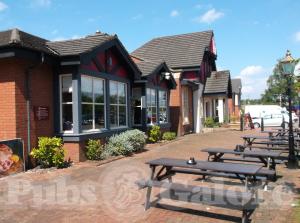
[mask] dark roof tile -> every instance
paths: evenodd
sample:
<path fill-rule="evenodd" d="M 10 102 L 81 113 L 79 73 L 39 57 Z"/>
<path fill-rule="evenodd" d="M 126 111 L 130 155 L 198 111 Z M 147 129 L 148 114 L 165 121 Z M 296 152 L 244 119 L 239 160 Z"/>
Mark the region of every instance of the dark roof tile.
<path fill-rule="evenodd" d="M 237 93 L 239 93 L 241 88 L 242 88 L 242 86 L 241 79 L 239 78 L 235 78 L 237 79 L 231 79 L 232 87 L 232 92 Z"/>
<path fill-rule="evenodd" d="M 211 39 L 213 35 L 213 31 L 206 31 L 202 32 L 198 32 L 171 36 L 161 37 L 153 39 L 131 53 L 133 56 L 140 57 L 145 59 L 154 60 L 165 60 L 169 67 L 173 68 L 177 68 L 190 67 L 200 66 L 204 55 L 205 50 L 209 47 Z"/>
<path fill-rule="evenodd" d="M 204 94 L 209 94 L 224 93 L 228 93 L 228 87 L 230 83 L 230 72 L 227 70 L 223 71 L 214 71 L 212 72 L 210 77 L 208 78 L 207 79 L 205 85 Z"/>

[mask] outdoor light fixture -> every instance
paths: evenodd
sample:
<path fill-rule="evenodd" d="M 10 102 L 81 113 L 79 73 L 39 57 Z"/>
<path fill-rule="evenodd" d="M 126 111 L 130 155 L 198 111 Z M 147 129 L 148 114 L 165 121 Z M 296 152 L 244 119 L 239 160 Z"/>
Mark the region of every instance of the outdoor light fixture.
<path fill-rule="evenodd" d="M 288 99 L 289 123 L 289 135 L 288 139 L 289 143 L 288 167 L 293 168 L 299 167 L 298 166 L 298 165 L 295 153 L 294 142 L 293 124 L 292 119 L 292 101 L 291 103 L 292 97 L 292 76 L 293 76 L 296 63 L 289 50 L 287 50 L 286 56 L 280 62 L 280 70 L 283 75 L 287 78 L 288 85 L 287 92 Z"/>
<path fill-rule="evenodd" d="M 171 77 L 171 73 L 169 72 L 162 72 L 162 76 L 167 80 L 169 80 Z"/>

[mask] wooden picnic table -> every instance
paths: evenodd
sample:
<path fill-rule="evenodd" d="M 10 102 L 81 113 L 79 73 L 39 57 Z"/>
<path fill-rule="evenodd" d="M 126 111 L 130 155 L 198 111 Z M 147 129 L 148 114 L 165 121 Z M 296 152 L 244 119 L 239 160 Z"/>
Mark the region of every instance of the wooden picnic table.
<path fill-rule="evenodd" d="M 140 188 L 147 188 L 145 207 L 146 211 L 150 206 L 150 200 L 152 187 L 155 187 L 169 189 L 171 194 L 166 197 L 170 198 L 178 199 L 179 196 L 174 196 L 175 192 L 184 193 L 189 193 L 187 202 L 195 202 L 194 200 L 201 203 L 207 203 L 206 197 L 210 198 L 215 197 L 223 197 L 223 200 L 230 200 L 232 199 L 238 202 L 241 207 L 242 213 L 242 222 L 246 223 L 251 212 L 249 213 L 251 202 L 254 198 L 255 194 L 254 190 L 249 190 L 248 183 L 251 178 L 255 179 L 257 172 L 263 167 L 260 165 L 256 165 L 232 163 L 226 163 L 202 161 L 197 160 L 195 165 L 187 164 L 187 160 L 182 159 L 164 158 L 161 158 L 145 162 L 150 166 L 151 170 L 150 179 L 146 181 L 140 181 L 136 182 Z M 209 173 L 213 172 L 218 173 L 222 173 L 235 174 L 239 180 L 244 175 L 246 192 L 234 191 L 226 189 L 208 188 L 204 186 L 187 185 L 172 182 L 172 176 L 177 173 L 201 175 L 203 174 L 203 172 Z M 163 182 L 161 181 L 168 178 L 169 182 Z M 232 207 L 226 206 L 223 208 L 230 208 Z"/>
<path fill-rule="evenodd" d="M 246 147 L 250 147 L 254 144 L 263 144 L 265 145 L 274 147 L 275 146 L 288 146 L 288 142 L 284 139 L 278 138 L 271 138 L 266 136 L 256 135 L 244 135 L 240 137 L 243 138 L 244 142 L 244 146 Z M 256 141 L 257 139 L 262 140 L 268 140 L 266 141 Z"/>
<path fill-rule="evenodd" d="M 275 170 L 276 166 L 276 158 L 279 158 L 282 152 L 280 151 L 257 150 L 251 150 L 237 151 L 221 148 L 207 148 L 200 150 L 203 152 L 207 152 L 208 154 L 208 161 L 219 162 L 225 160 L 235 161 L 254 162 L 260 162 L 264 164 L 264 166 Z M 225 154 L 229 154 L 241 156 L 239 158 L 233 157 L 224 157 Z M 245 157 L 258 158 L 256 159 L 245 159 Z"/>

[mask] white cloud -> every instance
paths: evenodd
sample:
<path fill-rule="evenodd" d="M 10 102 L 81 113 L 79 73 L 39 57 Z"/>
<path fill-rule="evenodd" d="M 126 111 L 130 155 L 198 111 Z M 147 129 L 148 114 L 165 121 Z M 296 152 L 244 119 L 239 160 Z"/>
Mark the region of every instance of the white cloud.
<path fill-rule="evenodd" d="M 295 33 L 294 38 L 295 36 L 295 41 L 298 42 L 300 42 L 300 31 L 299 31 Z"/>
<path fill-rule="evenodd" d="M 208 10 L 208 11 L 199 17 L 195 18 L 194 21 L 200 23 L 205 23 L 209 24 L 217 20 L 218 19 L 222 18 L 225 14 L 223 12 L 217 11 L 217 10 L 213 8 L 213 9 Z"/>
<path fill-rule="evenodd" d="M 260 65 L 251 65 L 247 66 L 241 70 L 239 75 L 234 78 L 241 78 L 242 82 L 242 96 L 243 98 L 247 98 L 256 99 L 261 97 L 259 96 L 263 93 L 267 86 L 267 81 L 268 77 L 272 72 L 272 68 L 266 68 Z"/>
<path fill-rule="evenodd" d="M 240 75 L 243 76 L 250 76 L 262 74 L 266 71 L 265 70 L 262 66 L 256 65 L 251 65 L 249 66 L 248 66 L 241 70 Z"/>
<path fill-rule="evenodd" d="M 130 18 L 133 20 L 138 20 L 143 18 L 143 14 L 138 14 L 132 17 Z"/>
<path fill-rule="evenodd" d="M 172 10 L 170 14 L 171 17 L 175 17 L 179 16 L 179 12 L 176 10 Z"/>
<path fill-rule="evenodd" d="M 6 4 L 0 1 L 0 12 L 6 10 L 8 7 Z"/>
<path fill-rule="evenodd" d="M 62 41 L 66 40 L 66 38 L 61 36 L 57 37 L 56 37 L 51 40 L 52 41 Z"/>
<path fill-rule="evenodd" d="M 33 7 L 49 7 L 51 4 L 51 0 L 32 0 L 31 5 Z"/>

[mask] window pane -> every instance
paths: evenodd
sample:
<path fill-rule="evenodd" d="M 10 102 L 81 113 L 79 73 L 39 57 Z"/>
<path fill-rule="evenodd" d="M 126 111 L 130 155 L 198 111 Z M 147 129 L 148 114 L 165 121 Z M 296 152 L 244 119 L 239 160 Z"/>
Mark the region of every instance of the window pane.
<path fill-rule="evenodd" d="M 156 107 L 152 107 L 152 118 L 151 116 L 152 120 L 152 123 L 156 123 L 157 121 L 157 116 L 156 118 L 157 114 Z"/>
<path fill-rule="evenodd" d="M 93 82 L 94 95 L 95 103 L 104 103 L 104 81 L 102 80 L 94 79 Z"/>
<path fill-rule="evenodd" d="M 151 107 L 147 107 L 147 122 L 148 124 L 151 123 L 152 112 Z"/>
<path fill-rule="evenodd" d="M 82 130 L 88 130 L 93 129 L 93 105 L 87 104 L 82 104 Z"/>
<path fill-rule="evenodd" d="M 151 106 L 156 106 L 156 90 L 152 89 L 151 92 Z"/>
<path fill-rule="evenodd" d="M 167 121 L 167 111 L 165 107 L 164 108 L 160 108 L 159 113 L 160 111 L 159 116 L 159 121 L 162 123 L 166 123 Z"/>
<path fill-rule="evenodd" d="M 164 91 L 159 91 L 159 106 L 166 106 L 166 92 Z"/>
<path fill-rule="evenodd" d="M 104 105 L 95 105 L 95 127 L 96 129 L 100 129 L 105 127 L 105 118 Z"/>
<path fill-rule="evenodd" d="M 62 76 L 61 80 L 62 82 L 62 102 L 72 102 L 72 76 L 70 75 L 68 76 Z"/>
<path fill-rule="evenodd" d="M 118 85 L 118 92 L 119 100 L 119 104 L 126 104 L 126 85 L 121 83 L 120 83 Z"/>
<path fill-rule="evenodd" d="M 115 106 L 111 105 L 110 108 L 110 127 L 116 127 L 118 126 L 118 122 L 117 117 L 118 117 L 117 110 L 117 106 Z"/>
<path fill-rule="evenodd" d="M 147 96 L 146 94 L 147 106 L 149 106 L 151 105 L 151 93 L 150 89 L 147 89 L 146 92 Z"/>
<path fill-rule="evenodd" d="M 119 106 L 119 126 L 126 126 L 126 106 Z"/>
<path fill-rule="evenodd" d="M 72 108 L 72 104 L 63 104 L 62 107 L 62 119 L 63 131 L 68 131 L 73 130 L 73 125 Z"/>
<path fill-rule="evenodd" d="M 82 76 L 81 79 L 81 98 L 82 102 L 93 102 L 92 87 L 92 78 L 90 78 Z"/>
<path fill-rule="evenodd" d="M 113 81 L 110 81 L 110 103 L 112 104 L 116 104 L 118 103 L 117 98 L 117 83 Z"/>

